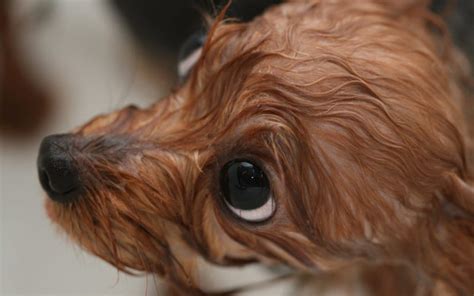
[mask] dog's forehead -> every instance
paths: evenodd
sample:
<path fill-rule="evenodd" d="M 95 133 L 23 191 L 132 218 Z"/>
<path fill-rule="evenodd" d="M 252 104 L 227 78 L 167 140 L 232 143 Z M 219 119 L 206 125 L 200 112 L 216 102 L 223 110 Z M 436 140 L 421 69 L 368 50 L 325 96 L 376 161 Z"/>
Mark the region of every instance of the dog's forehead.
<path fill-rule="evenodd" d="M 201 58 L 188 81 L 174 93 L 145 110 L 126 109 L 108 116 L 97 118 L 83 128 L 84 133 L 95 133 L 100 130 L 133 134 L 142 139 L 158 139 L 163 142 L 171 138 L 179 140 L 180 144 L 194 142 L 196 148 L 201 143 L 204 148 L 220 131 L 238 130 L 238 124 L 257 123 L 262 121 L 247 120 L 269 106 L 285 91 L 289 95 L 299 96 L 291 86 L 298 85 L 299 89 L 317 94 L 334 89 L 338 84 L 348 88 L 344 81 L 358 79 L 357 75 L 369 71 L 379 75 L 403 75 L 402 66 L 411 66 L 415 63 L 411 56 L 388 51 L 381 46 L 385 38 L 398 38 L 397 43 L 402 44 L 401 30 L 389 16 L 381 21 L 380 15 L 374 16 L 367 14 L 363 22 L 344 17 L 344 13 L 360 15 L 365 11 L 352 11 L 348 8 L 327 4 L 314 7 L 314 4 L 294 5 L 288 3 L 269 9 L 265 14 L 248 23 L 235 23 L 221 22 L 214 25 L 203 49 Z M 382 68 L 394 61 L 400 64 L 400 69 Z M 368 57 L 381 60 L 376 67 L 367 62 Z M 371 23 L 376 24 L 378 29 L 383 35 L 372 32 Z M 279 104 L 279 109 L 287 108 L 286 104 Z M 367 13 L 375 8 L 368 4 Z M 359 43 L 360 36 L 364 37 L 365 43 Z M 236 115 L 249 111 L 244 117 Z M 384 11 L 374 10 L 382 15 Z M 294 107 L 304 109 L 303 105 Z M 387 39 L 387 43 L 395 42 Z M 419 46 L 419 50 L 427 50 Z"/>

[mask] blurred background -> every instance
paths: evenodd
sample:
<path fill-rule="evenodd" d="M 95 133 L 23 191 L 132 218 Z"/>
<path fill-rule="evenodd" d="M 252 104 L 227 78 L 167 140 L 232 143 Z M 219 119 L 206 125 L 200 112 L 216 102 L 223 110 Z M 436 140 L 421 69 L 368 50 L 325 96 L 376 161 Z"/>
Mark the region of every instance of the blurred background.
<path fill-rule="evenodd" d="M 67 131 L 83 123 L 99 113 L 106 113 L 131 103 L 141 106 L 145 106 L 167 94 L 176 83 L 176 62 L 181 44 L 193 33 L 203 28 L 202 9 L 213 10 L 209 0 L 197 5 L 192 4 L 195 0 L 169 1 L 135 0 L 0 0 L 0 267 L 0 295 L 154 295 L 157 288 L 154 280 L 150 277 L 133 278 L 119 273 L 112 267 L 82 251 L 57 232 L 47 218 L 43 207 L 44 195 L 37 180 L 36 159 L 39 143 L 45 135 Z M 456 41 L 470 57 L 474 56 L 474 0 L 458 0 L 458 8 L 453 8 L 449 22 Z M 242 0 L 235 3 L 253 3 L 246 6 L 235 5 L 229 13 L 248 21 L 264 7 L 280 1 Z M 215 280 L 232 277 L 236 282 L 268 276 L 264 270 L 250 267 L 241 273 L 214 271 Z M 433 10 L 442 11 L 446 1 L 434 1 Z M 285 295 L 285 290 L 276 288 L 267 295 Z"/>

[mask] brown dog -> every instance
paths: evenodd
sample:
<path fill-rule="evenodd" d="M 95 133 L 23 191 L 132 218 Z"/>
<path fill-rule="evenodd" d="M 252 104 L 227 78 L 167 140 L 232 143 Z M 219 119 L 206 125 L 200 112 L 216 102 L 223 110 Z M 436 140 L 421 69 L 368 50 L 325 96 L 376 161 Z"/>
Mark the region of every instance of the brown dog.
<path fill-rule="evenodd" d="M 209 32 L 207 40 L 186 82 L 172 94 L 145 110 L 130 107 L 95 119 L 68 135 L 50 136 L 43 141 L 38 162 L 41 182 L 51 198 L 46 206 L 51 219 L 83 248 L 125 271 L 142 271 L 161 275 L 180 293 L 195 295 L 204 293 L 193 276 L 193 262 L 197 255 L 216 265 L 235 265 L 258 261 L 284 263 L 301 272 L 321 275 L 353 268 L 363 270 L 359 279 L 385 295 L 406 280 L 403 294 L 470 295 L 474 294 L 474 187 L 467 149 L 467 127 L 460 110 L 463 96 L 459 82 L 461 75 L 455 61 L 456 54 L 436 28 L 442 28 L 437 18 L 429 13 L 424 4 L 390 1 L 314 0 L 294 1 L 271 8 L 262 16 L 247 24 L 227 22 L 218 17 Z"/>

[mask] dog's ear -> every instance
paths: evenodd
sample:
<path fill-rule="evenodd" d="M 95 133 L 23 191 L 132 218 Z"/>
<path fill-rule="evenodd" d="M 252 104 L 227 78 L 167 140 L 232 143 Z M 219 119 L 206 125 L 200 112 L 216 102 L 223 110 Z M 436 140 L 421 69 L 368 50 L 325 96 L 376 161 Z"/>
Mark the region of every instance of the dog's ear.
<path fill-rule="evenodd" d="M 474 180 L 469 178 L 463 179 L 457 174 L 451 173 L 446 178 L 446 188 L 444 193 L 445 197 L 445 201 L 449 204 L 445 209 L 449 214 L 454 215 L 460 215 L 474 217 Z"/>

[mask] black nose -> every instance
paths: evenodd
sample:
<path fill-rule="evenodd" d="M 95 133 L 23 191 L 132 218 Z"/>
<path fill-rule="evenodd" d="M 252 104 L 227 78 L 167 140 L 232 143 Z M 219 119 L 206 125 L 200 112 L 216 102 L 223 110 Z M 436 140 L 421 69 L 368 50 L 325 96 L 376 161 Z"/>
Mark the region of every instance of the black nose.
<path fill-rule="evenodd" d="M 70 153 L 71 147 L 72 136 L 67 134 L 61 135 L 52 135 L 44 138 L 41 144 L 37 161 L 38 170 L 40 183 L 51 199 L 58 202 L 69 202 L 78 198 L 81 193 L 81 187 L 78 170 L 74 163 Z"/>

